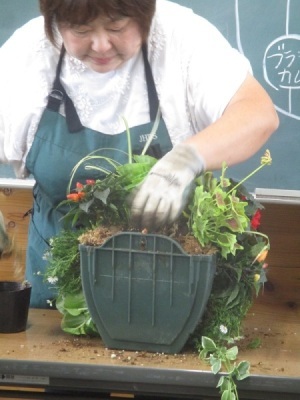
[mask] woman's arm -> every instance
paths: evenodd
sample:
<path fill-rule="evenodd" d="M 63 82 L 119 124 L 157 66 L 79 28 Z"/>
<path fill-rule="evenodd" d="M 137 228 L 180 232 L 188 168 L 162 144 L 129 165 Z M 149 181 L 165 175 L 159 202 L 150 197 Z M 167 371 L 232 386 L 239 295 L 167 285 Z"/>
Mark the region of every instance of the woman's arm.
<path fill-rule="evenodd" d="M 160 160 L 156 163 L 135 194 L 132 200 L 132 220 L 134 224 L 152 229 L 174 221 L 180 214 L 185 206 L 193 179 L 206 169 L 211 170 L 220 169 L 224 161 L 228 166 L 244 161 L 259 150 L 278 126 L 279 120 L 271 99 L 261 86 L 249 73 L 244 82 L 230 101 L 223 114 L 217 121 L 190 138 L 176 146 Z"/>
<path fill-rule="evenodd" d="M 267 93 L 251 74 L 248 74 L 245 80 L 239 89 L 230 101 L 223 114 L 218 120 L 197 134 L 189 138 L 186 142 L 193 146 L 205 161 L 206 170 L 213 170 L 221 168 L 223 162 L 232 165 L 243 161 L 250 157 L 259 150 L 278 127 L 279 123 L 279 119 L 271 99 Z"/>

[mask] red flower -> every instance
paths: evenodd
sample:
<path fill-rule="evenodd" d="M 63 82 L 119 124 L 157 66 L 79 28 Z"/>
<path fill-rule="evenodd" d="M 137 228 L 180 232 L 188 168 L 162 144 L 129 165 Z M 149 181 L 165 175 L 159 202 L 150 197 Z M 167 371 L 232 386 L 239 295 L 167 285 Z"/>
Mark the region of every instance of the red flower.
<path fill-rule="evenodd" d="M 260 223 L 261 217 L 261 211 L 259 210 L 257 210 L 253 216 L 250 223 L 251 224 L 251 228 L 256 230 L 260 225 L 261 221 Z"/>
<path fill-rule="evenodd" d="M 86 182 L 87 185 L 95 185 L 96 181 L 92 179 L 87 179 Z"/>

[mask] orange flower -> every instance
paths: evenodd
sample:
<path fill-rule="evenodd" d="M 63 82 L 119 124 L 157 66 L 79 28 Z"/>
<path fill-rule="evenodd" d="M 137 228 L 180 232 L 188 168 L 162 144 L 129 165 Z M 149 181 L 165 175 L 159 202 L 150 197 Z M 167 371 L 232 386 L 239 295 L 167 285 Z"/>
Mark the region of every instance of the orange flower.
<path fill-rule="evenodd" d="M 83 192 L 78 192 L 77 195 L 78 195 L 78 199 L 81 200 L 85 197 L 85 193 Z"/>
<path fill-rule="evenodd" d="M 71 193 L 67 195 L 67 199 L 71 200 L 75 202 L 79 202 L 81 200 L 85 197 L 85 193 L 83 192 L 79 192 L 77 193 Z"/>
<path fill-rule="evenodd" d="M 87 185 L 93 185 L 97 182 L 95 180 L 91 179 L 87 179 L 86 182 Z"/>
<path fill-rule="evenodd" d="M 67 195 L 67 199 L 71 200 L 75 202 L 79 202 L 80 198 L 79 193 L 71 193 Z"/>
<path fill-rule="evenodd" d="M 267 249 L 263 250 L 261 253 L 260 252 L 256 258 L 256 261 L 261 262 L 263 262 L 266 258 L 268 254 L 268 250 Z"/>

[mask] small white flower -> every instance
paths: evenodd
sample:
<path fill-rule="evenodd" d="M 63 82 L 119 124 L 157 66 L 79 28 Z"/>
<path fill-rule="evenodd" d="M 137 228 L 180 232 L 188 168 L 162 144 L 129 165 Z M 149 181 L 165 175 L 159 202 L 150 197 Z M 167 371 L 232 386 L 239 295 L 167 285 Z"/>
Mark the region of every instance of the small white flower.
<path fill-rule="evenodd" d="M 226 326 L 224 325 L 220 325 L 220 330 L 222 334 L 227 334 L 228 332 L 228 330 Z"/>
<path fill-rule="evenodd" d="M 58 279 L 57 277 L 48 277 L 47 280 L 50 284 L 54 284 L 57 283 Z"/>
<path fill-rule="evenodd" d="M 46 251 L 43 256 L 42 259 L 46 261 L 50 260 L 51 258 L 51 252 L 50 251 Z"/>
<path fill-rule="evenodd" d="M 53 300 L 49 300 L 48 298 L 47 303 L 48 304 L 50 305 L 51 308 L 53 305 Z"/>

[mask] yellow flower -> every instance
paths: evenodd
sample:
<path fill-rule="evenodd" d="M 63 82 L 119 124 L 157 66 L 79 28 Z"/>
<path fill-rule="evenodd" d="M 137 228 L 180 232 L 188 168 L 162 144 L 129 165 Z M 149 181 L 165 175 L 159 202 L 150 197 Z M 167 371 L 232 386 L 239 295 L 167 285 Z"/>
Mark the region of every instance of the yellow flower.
<path fill-rule="evenodd" d="M 260 278 L 260 274 L 255 274 L 254 277 L 254 281 L 257 282 L 258 282 Z"/>
<path fill-rule="evenodd" d="M 261 165 L 271 165 L 272 163 L 272 158 L 269 150 L 266 150 L 264 154 L 261 158 Z"/>

